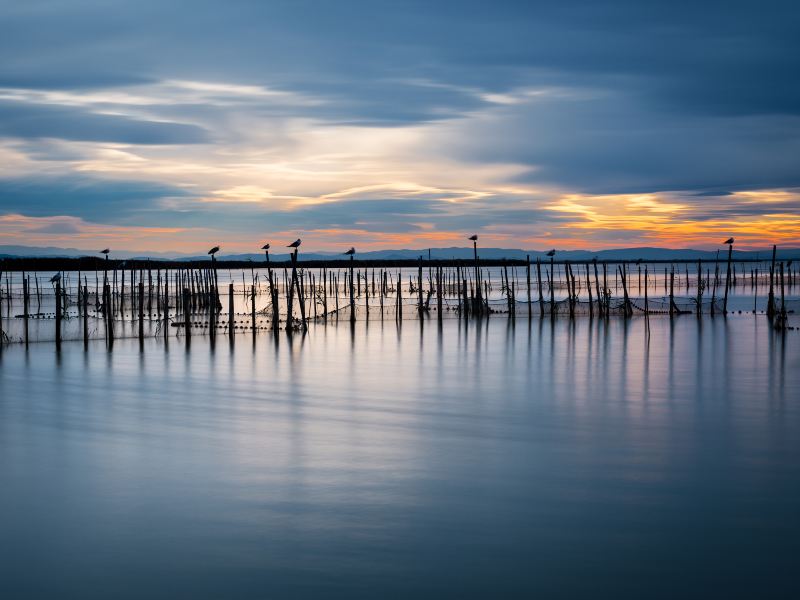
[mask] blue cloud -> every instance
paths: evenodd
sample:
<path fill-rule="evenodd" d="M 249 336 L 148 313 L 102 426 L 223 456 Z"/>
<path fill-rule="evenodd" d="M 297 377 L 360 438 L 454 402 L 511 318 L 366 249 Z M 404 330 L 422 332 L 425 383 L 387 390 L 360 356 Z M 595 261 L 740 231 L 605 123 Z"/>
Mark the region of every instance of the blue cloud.
<path fill-rule="evenodd" d="M 36 105 L 13 102 L 0 102 L 0 135 L 18 138 L 57 138 L 76 141 L 96 141 L 151 145 L 204 143 L 209 141 L 209 134 L 202 127 L 180 123 L 139 120 L 123 116 L 93 113 L 68 106 Z"/>
<path fill-rule="evenodd" d="M 36 217 L 68 215 L 103 223 L 125 223 L 134 219 L 138 224 L 145 220 L 155 225 L 163 222 L 170 215 L 159 206 L 160 199 L 171 197 L 184 197 L 188 194 L 182 189 L 156 183 L 136 181 L 111 181 L 76 175 L 65 176 L 23 177 L 0 179 L 0 213 L 18 213 Z"/>

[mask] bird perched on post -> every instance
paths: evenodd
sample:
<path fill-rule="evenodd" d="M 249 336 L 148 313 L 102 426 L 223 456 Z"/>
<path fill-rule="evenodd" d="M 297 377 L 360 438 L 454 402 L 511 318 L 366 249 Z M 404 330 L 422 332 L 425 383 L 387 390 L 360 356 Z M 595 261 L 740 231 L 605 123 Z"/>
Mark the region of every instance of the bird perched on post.
<path fill-rule="evenodd" d="M 57 273 L 52 277 L 51 276 L 50 282 L 55 284 L 56 283 L 60 281 L 62 277 L 61 272 Z"/>
<path fill-rule="evenodd" d="M 270 249 L 270 244 L 268 243 L 261 247 L 261 249 L 266 251 Z"/>
<path fill-rule="evenodd" d="M 208 254 L 213 256 L 214 255 L 219 251 L 220 251 L 220 247 L 219 246 L 215 246 L 208 251 Z"/>
<path fill-rule="evenodd" d="M 356 252 L 355 248 L 353 247 L 351 247 L 351 248 L 342 254 L 347 255 L 353 256 Z"/>
<path fill-rule="evenodd" d="M 734 242 L 734 238 L 732 237 L 730 238 L 729 238 L 724 242 L 722 243 L 732 245 Z"/>
<path fill-rule="evenodd" d="M 108 248 L 101 250 L 100 253 L 106 255 L 106 259 L 107 258 L 109 253 L 110 253 L 110 249 Z"/>
<path fill-rule="evenodd" d="M 546 253 L 546 256 L 551 257 L 553 257 L 554 256 L 556 252 L 554 248 Z"/>
<path fill-rule="evenodd" d="M 298 238 L 298 239 L 293 242 L 286 247 L 294 248 L 298 248 L 301 244 L 301 239 Z"/>
<path fill-rule="evenodd" d="M 468 238 L 468 239 L 472 241 L 477 241 L 478 239 L 478 235 L 476 234 L 473 235 Z"/>

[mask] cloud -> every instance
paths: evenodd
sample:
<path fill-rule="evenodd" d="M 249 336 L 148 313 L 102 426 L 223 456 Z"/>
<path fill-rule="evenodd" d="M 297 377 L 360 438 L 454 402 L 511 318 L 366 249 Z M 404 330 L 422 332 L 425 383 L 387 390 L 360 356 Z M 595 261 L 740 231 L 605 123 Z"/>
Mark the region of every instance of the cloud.
<path fill-rule="evenodd" d="M 68 140 L 114 142 L 129 144 L 159 145 L 166 144 L 194 144 L 208 142 L 210 137 L 204 129 L 195 125 L 165 121 L 150 121 L 135 119 L 122 115 L 92 113 L 73 108 L 67 105 L 47 106 L 16 102 L 0 102 L 0 135 L 18 138 L 58 138 Z"/>
<path fill-rule="evenodd" d="M 108 223 L 128 222 L 133 218 L 140 222 L 152 220 L 144 215 L 156 213 L 154 221 L 164 220 L 165 215 L 159 204 L 164 198 L 187 196 L 187 191 L 157 183 L 138 181 L 113 181 L 90 178 L 77 175 L 62 176 L 23 177 L 0 179 L 0 213 L 21 213 L 36 217 L 67 215 Z"/>
<path fill-rule="evenodd" d="M 0 176 L 0 212 L 42 217 L 67 216 L 112 225 L 151 227 L 168 222 L 194 231 L 212 227 L 235 245 L 271 232 L 316 231 L 318 244 L 352 234 L 388 244 L 461 235 L 465 230 L 520 244 L 709 243 L 724 229 L 800 243 L 790 213 L 798 208 L 794 190 L 800 186 L 800 43 L 794 27 L 800 12 L 795 3 L 767 0 L 757 11 L 746 3 L 605 2 L 421 1 L 263 2 L 198 0 L 190 9 L 173 3 L 78 0 L 65 4 L 33 0 L 0 6 Z"/>

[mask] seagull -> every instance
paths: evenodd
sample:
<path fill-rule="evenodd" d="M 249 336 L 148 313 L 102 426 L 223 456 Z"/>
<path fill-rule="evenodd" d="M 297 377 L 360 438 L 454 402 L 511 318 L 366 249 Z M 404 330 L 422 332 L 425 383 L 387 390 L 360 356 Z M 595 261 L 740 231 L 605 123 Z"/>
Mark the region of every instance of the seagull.
<path fill-rule="evenodd" d="M 56 283 L 60 281 L 62 276 L 60 272 L 58 273 L 56 273 L 50 280 L 51 283 Z"/>
<path fill-rule="evenodd" d="M 472 241 L 477 241 L 478 239 L 478 235 L 476 234 L 473 235 L 468 238 L 468 239 Z"/>
<path fill-rule="evenodd" d="M 722 243 L 732 245 L 734 242 L 734 238 L 732 237 L 730 238 L 729 238 L 724 242 Z"/>
<path fill-rule="evenodd" d="M 294 248 L 298 248 L 301 244 L 301 239 L 298 238 L 298 239 L 293 242 L 286 247 Z"/>
<path fill-rule="evenodd" d="M 262 250 L 266 250 L 265 251 L 270 249 L 270 244 L 268 243 L 261 247 Z"/>
<path fill-rule="evenodd" d="M 351 248 L 342 254 L 347 255 L 353 255 L 357 252 L 356 251 L 354 247 L 351 247 Z"/>
<path fill-rule="evenodd" d="M 555 254 L 555 249 L 552 249 L 546 253 L 546 256 L 551 257 L 553 257 Z"/>
<path fill-rule="evenodd" d="M 220 247 L 219 246 L 215 246 L 208 251 L 208 254 L 213 256 L 215 254 L 219 251 L 220 251 Z"/>
<path fill-rule="evenodd" d="M 110 249 L 108 248 L 107 248 L 100 251 L 101 254 L 108 255 L 110 253 Z"/>

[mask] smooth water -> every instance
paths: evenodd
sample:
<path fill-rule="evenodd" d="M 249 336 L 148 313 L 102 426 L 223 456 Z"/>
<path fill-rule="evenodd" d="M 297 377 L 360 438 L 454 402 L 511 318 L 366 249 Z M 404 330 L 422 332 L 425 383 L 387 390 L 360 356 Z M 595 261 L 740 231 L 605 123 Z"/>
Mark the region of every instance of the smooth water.
<path fill-rule="evenodd" d="M 652 318 L 648 335 L 644 319 L 489 320 L 482 323 L 376 321 L 311 327 L 307 336 L 238 335 L 232 347 L 227 338 L 193 338 L 187 351 L 182 339 L 134 341 L 120 339 L 108 353 L 102 341 L 64 345 L 58 355 L 52 344 L 6 347 L 0 355 L 0 592 L 2 598 L 651 598 L 795 598 L 800 530 L 800 331 L 774 332 L 765 317 L 731 315 L 727 318 Z"/>

